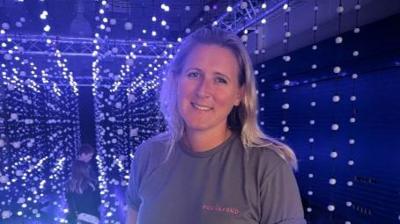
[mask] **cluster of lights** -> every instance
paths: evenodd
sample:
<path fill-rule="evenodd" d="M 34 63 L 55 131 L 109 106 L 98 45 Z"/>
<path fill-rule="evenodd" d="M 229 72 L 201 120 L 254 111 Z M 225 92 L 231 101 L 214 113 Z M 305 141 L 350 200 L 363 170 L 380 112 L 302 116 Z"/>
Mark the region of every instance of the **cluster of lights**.
<path fill-rule="evenodd" d="M 309 165 L 305 176 L 309 179 L 304 183 L 311 183 L 306 185 L 305 192 L 307 197 L 312 201 L 316 193 L 313 188 L 317 179 L 318 174 L 315 170 L 315 162 L 321 153 L 317 153 L 314 148 L 317 140 L 315 136 L 318 132 L 315 126 L 317 122 L 313 117 L 317 115 L 314 109 L 318 106 L 315 97 L 318 86 L 315 80 L 304 80 L 305 84 L 310 83 L 312 99 L 306 102 L 311 107 L 310 114 L 311 116 L 308 122 L 310 126 L 311 135 L 307 136 L 308 148 L 307 157 Z M 338 201 L 336 196 L 333 192 L 334 187 L 343 183 L 336 176 L 335 170 L 337 169 L 338 158 L 346 161 L 348 168 L 352 169 L 355 164 L 353 151 L 350 152 L 348 158 L 341 158 L 342 154 L 340 149 L 344 146 L 331 145 L 332 150 L 328 154 L 332 162 L 330 176 L 326 179 L 326 183 L 333 188 L 328 188 L 330 202 L 324 204 L 326 210 L 333 215 L 336 210 L 340 207 L 351 208 L 353 211 L 355 203 L 350 198 L 342 202 Z M 287 87 L 296 86 L 299 82 L 288 79 L 288 71 L 282 71 L 283 83 L 278 85 L 283 94 L 283 101 L 280 105 L 283 119 L 281 122 L 283 135 L 281 136 L 281 140 L 285 140 L 285 133 L 291 132 L 288 122 L 285 118 L 292 105 L 287 100 Z M 351 106 L 352 115 L 348 120 L 353 126 L 356 121 L 356 105 L 357 97 L 355 93 L 355 83 L 358 77 L 356 73 L 347 76 L 342 66 L 337 64 L 333 66 L 331 72 L 334 77 L 341 78 L 346 76 L 350 77 L 353 81 L 352 93 L 349 99 Z M 291 10 L 289 0 L 281 7 L 285 13 L 284 30 L 284 37 L 283 42 L 286 50 L 282 58 L 284 62 L 288 63 L 292 61 L 291 56 L 287 54 L 288 50 L 288 42 L 291 35 L 289 28 L 289 14 Z M 314 14 L 314 24 L 312 25 L 313 37 L 312 52 L 317 52 L 318 49 L 317 42 L 318 20 L 317 22 L 319 8 L 316 0 L 313 8 Z M 334 107 L 340 105 L 344 100 L 342 94 L 339 93 L 338 84 L 335 84 L 336 88 L 332 94 L 329 100 L 333 103 Z M 342 129 L 342 125 L 334 118 L 330 125 L 330 132 L 334 139 Z M 358 14 L 361 7 L 358 0 L 354 8 L 356 11 L 356 24 L 353 32 L 357 35 L 360 31 L 358 25 Z M 345 40 L 341 34 L 341 26 L 339 23 L 339 34 L 334 38 L 334 42 L 338 49 Z M 353 177 L 350 171 L 346 176 L 343 182 L 345 186 L 350 188 L 354 186 Z M 336 11 L 338 14 L 340 22 L 341 18 L 344 9 L 340 1 Z M 316 59 L 311 62 L 310 67 L 312 71 L 318 69 L 317 61 L 319 60 L 316 55 Z M 356 140 L 352 136 L 348 140 L 348 145 L 343 147 L 350 148 L 355 145 Z M 358 57 L 360 53 L 356 46 L 352 53 L 352 57 Z M 313 210 L 313 206 L 309 206 L 304 209 L 309 215 Z M 256 92 L 262 99 L 266 94 L 260 90 Z M 260 77 L 258 81 L 262 84 L 266 82 L 265 77 Z M 262 105 L 258 111 L 263 112 L 266 110 Z M 332 116 L 335 117 L 335 109 L 331 109 Z M 260 123 L 261 126 L 265 125 L 265 121 L 261 120 Z M 351 220 L 345 220 L 344 223 L 351 224 Z M 267 66 L 261 63 L 260 67 L 263 69 Z M 255 69 L 255 75 L 259 76 L 259 71 Z"/>
<path fill-rule="evenodd" d="M 315 97 L 315 93 L 317 85 L 318 84 L 314 82 L 313 81 L 311 85 L 310 85 L 312 93 L 312 98 L 313 98 L 310 103 L 312 114 L 312 116 L 308 123 L 309 123 L 313 136 L 316 132 L 317 134 L 315 126 L 316 122 L 314 118 L 316 114 L 315 112 L 316 104 Z M 314 22 L 312 27 L 313 33 L 313 40 L 312 49 L 314 53 L 315 53 L 317 49 L 318 49 L 316 44 L 317 40 L 317 34 L 318 20 L 317 22 L 318 14 L 318 4 L 316 0 L 315 3 L 313 10 L 314 12 Z M 311 170 L 315 170 L 314 162 L 316 158 L 315 153 L 314 147 L 315 137 L 311 136 L 308 140 L 309 144 L 309 153 L 308 158 L 310 165 Z M 314 195 L 314 191 L 311 187 L 312 185 L 310 184 L 308 185 L 307 186 L 307 197 L 311 198 L 312 199 Z M 307 176 L 310 182 L 313 181 L 314 175 L 313 171 L 309 172 Z M 309 206 L 305 208 L 305 209 L 307 213 L 311 213 L 313 211 L 311 206 Z M 331 155 L 332 159 L 337 157 L 337 153 L 332 151 Z M 313 69 L 317 69 L 317 65 L 314 61 L 311 67 Z M 332 210 L 332 206 L 328 208 Z"/>
<path fill-rule="evenodd" d="M 354 72 L 351 76 L 351 78 L 353 83 L 352 90 L 352 94 L 350 98 L 352 115 L 349 119 L 349 123 L 351 124 L 350 134 L 352 135 L 354 131 L 353 129 L 354 129 L 356 122 L 356 100 L 357 98 L 355 93 L 356 81 L 358 78 L 358 74 Z M 353 147 L 355 144 L 355 139 L 351 137 L 350 136 L 348 143 L 349 143 L 349 147 L 351 151 L 348 158 L 347 164 L 349 167 L 350 171 L 348 174 L 348 179 L 346 183 L 347 188 L 348 187 L 353 187 L 354 184 L 352 180 L 352 176 L 355 174 L 351 171 L 353 171 L 355 163 L 354 158 L 353 160 L 354 155 L 354 151 Z M 360 2 L 361 1 L 357 0 L 356 4 L 354 8 L 356 12 L 355 21 L 355 26 L 354 31 L 353 29 L 355 35 L 359 34 L 360 30 L 358 23 L 359 11 L 361 7 Z M 352 208 L 353 206 L 353 202 L 349 200 L 348 199 L 345 203 L 345 204 L 347 208 Z M 358 50 L 354 50 L 352 54 L 353 57 L 357 57 L 360 55 L 359 54 Z M 351 221 L 347 220 L 346 219 L 345 224 L 351 224 Z"/>
<path fill-rule="evenodd" d="M 98 155 L 96 159 L 99 170 L 99 185 L 101 191 L 102 203 L 105 212 L 104 223 L 113 223 L 117 220 L 122 221 L 124 217 L 119 217 L 122 208 L 125 198 L 115 192 L 126 189 L 129 179 L 130 157 L 126 156 L 131 154 L 133 149 L 145 139 L 163 130 L 162 115 L 160 117 L 156 92 L 159 85 L 159 74 L 168 62 L 166 58 L 173 58 L 166 49 L 152 59 L 147 57 L 143 57 L 143 52 L 153 51 L 154 43 L 140 40 L 132 43 L 130 48 L 115 75 L 112 67 L 108 67 L 103 58 L 116 53 L 119 49 L 112 49 L 111 54 L 105 49 L 107 38 L 99 23 L 99 32 L 95 34 L 93 55 L 95 59 L 93 63 L 92 72 L 94 83 L 94 101 L 96 133 Z M 107 1 L 102 1 L 99 12 L 99 21 L 105 22 L 106 18 L 108 5 Z M 166 27 L 168 22 L 155 16 L 151 18 L 153 23 L 161 22 L 161 26 Z M 171 43 L 166 46 L 170 51 L 175 45 Z M 157 36 L 156 31 L 150 31 L 153 37 Z M 143 35 L 148 32 L 144 28 Z M 168 6 L 163 7 L 168 10 Z M 110 28 L 105 25 L 105 29 Z"/>
<path fill-rule="evenodd" d="M 163 3 L 162 2 L 161 6 L 160 6 L 163 11 L 168 12 L 170 11 L 170 8 L 167 4 Z"/>
<path fill-rule="evenodd" d="M 77 83 L 74 81 L 73 74 L 68 68 L 67 63 L 67 59 L 63 57 L 61 52 L 57 47 L 55 42 L 50 39 L 46 39 L 46 45 L 51 53 L 50 56 L 52 57 L 51 60 L 52 61 L 57 65 L 58 69 L 54 69 L 57 70 L 62 75 L 64 79 L 68 81 L 68 82 L 71 87 L 74 94 L 76 95 L 80 94 L 78 92 Z M 43 35 L 45 39 L 47 37 L 47 33 L 49 32 L 51 28 L 47 21 L 49 13 L 45 10 L 44 9 L 39 16 L 42 21 L 43 19 L 43 30 L 44 32 Z M 45 1 L 43 0 L 42 3 L 42 7 L 44 7 Z M 59 95 L 57 92 L 55 94 Z M 54 89 L 54 84 L 53 87 Z"/>
<path fill-rule="evenodd" d="M 8 24 L 3 23 L 0 33 L 2 40 L 1 47 L 5 52 L 4 61 L 1 65 L 1 94 L 0 118 L 1 122 L 0 143 L 1 164 L 0 179 L 0 220 L 15 222 L 26 222 L 22 220 L 38 220 L 47 216 L 46 209 L 58 213 L 49 215 L 57 222 L 63 222 L 65 203 L 63 196 L 65 190 L 66 172 L 63 165 L 72 161 L 80 136 L 77 100 L 76 93 L 66 86 L 58 87 L 61 82 L 54 82 L 49 74 L 57 70 L 51 67 L 39 69 L 44 61 L 37 61 L 38 65 L 24 55 L 24 49 L 10 37 L 7 37 L 7 30 L 11 28 Z M 70 86 L 76 85 L 72 78 L 72 74 L 66 68 L 66 61 L 62 60 L 60 52 L 55 49 L 54 56 L 59 59 L 58 64 L 62 74 L 69 74 L 68 79 Z M 44 21 L 44 32 L 50 31 L 50 27 L 46 22 L 48 15 L 47 11 L 42 11 L 39 17 Z M 15 25 L 20 28 L 25 19 L 21 18 Z M 46 44 L 51 44 L 51 40 L 47 40 Z M 46 205 L 45 201 L 53 202 Z M 65 94 L 61 98 L 61 91 Z"/>
<path fill-rule="evenodd" d="M 282 133 L 281 140 L 285 140 L 285 134 L 289 132 L 290 130 L 288 123 L 286 119 L 286 114 L 290 107 L 290 104 L 286 101 L 288 101 L 287 96 L 287 88 L 291 85 L 291 81 L 287 78 L 288 74 L 288 72 L 283 70 L 282 75 L 284 79 L 283 83 L 282 94 L 284 94 L 283 98 L 284 102 L 282 104 L 283 115 L 283 119 L 281 122 L 283 134 Z M 284 62 L 288 63 L 291 61 L 291 57 L 292 56 L 288 55 L 289 49 L 289 38 L 291 37 L 291 33 L 289 29 L 289 23 L 290 13 L 291 9 L 289 5 L 289 0 L 287 0 L 285 4 L 284 4 L 282 8 L 284 11 L 284 24 L 283 22 L 284 30 L 284 35 L 283 42 L 285 51 L 285 55 L 281 58 L 283 58 Z"/>
<path fill-rule="evenodd" d="M 160 57 L 172 59 L 173 55 L 164 50 L 156 59 L 139 64 L 139 57 L 141 53 L 141 48 L 148 47 L 147 41 L 141 41 L 142 45 L 135 45 L 125 57 L 116 77 L 103 63 L 103 59 L 109 55 L 115 53 L 113 48 L 110 52 L 103 46 L 108 40 L 107 32 L 111 32 L 111 25 L 116 24 L 116 20 L 107 18 L 107 10 L 110 6 L 106 0 L 101 0 L 96 21 L 98 30 L 93 41 L 94 49 L 92 53 L 94 60 L 92 64 L 93 92 L 95 98 L 96 130 L 98 155 L 96 159 L 100 174 L 99 179 L 103 205 L 105 209 L 106 224 L 118 219 L 117 212 L 121 199 L 116 196 L 112 190 L 116 187 L 126 187 L 129 177 L 129 159 L 126 155 L 134 156 L 128 150 L 139 144 L 145 139 L 165 129 L 162 118 L 159 112 L 156 97 L 156 91 L 160 84 L 160 73 L 168 62 Z M 60 101 L 69 100 L 73 104 L 72 108 L 76 108 L 76 99 L 69 95 L 67 90 L 53 81 L 50 74 L 57 70 L 77 94 L 77 87 L 73 79 L 73 74 L 67 69 L 67 60 L 62 58 L 61 52 L 56 48 L 56 43 L 49 39 L 45 41 L 52 52 L 53 61 L 58 69 L 37 69 L 36 65 L 28 61 L 25 65 L 29 67 L 29 72 L 34 78 L 24 80 L 19 78 L 20 70 L 12 67 L 10 63 L 1 64 L 1 75 L 4 85 L 8 87 L 8 92 L 14 92 L 14 88 L 20 90 L 18 94 L 30 93 L 51 95 L 42 89 L 37 80 L 44 84 L 49 84 L 48 89 L 58 96 Z M 35 159 L 35 163 L 21 173 L 21 177 L 14 178 L 16 183 L 40 175 L 34 183 L 39 187 L 32 191 L 39 195 L 36 201 L 46 196 L 43 191 L 51 186 L 52 182 L 61 183 L 66 174 L 62 172 L 71 159 L 61 154 L 54 155 L 55 162 L 50 162 L 45 154 L 40 158 Z M 79 142 L 76 135 L 70 133 L 77 131 L 76 122 L 65 122 L 67 114 L 58 110 L 72 105 L 67 103 L 62 107 L 56 101 L 45 106 L 50 112 L 54 112 L 58 117 L 54 119 L 49 119 L 47 124 L 57 124 L 56 130 L 63 125 L 68 125 L 67 131 L 50 136 L 51 146 L 63 152 L 71 152 L 77 146 L 72 144 L 63 151 L 62 147 L 66 140 L 60 138 L 65 137 L 74 143 Z M 22 148 L 29 144 L 44 146 L 44 140 L 33 142 L 27 140 L 5 143 L 4 136 L 0 136 L 0 147 Z M 7 57 L 15 63 L 22 64 L 22 60 L 12 54 L 18 51 L 18 46 L 11 48 L 11 40 L 6 40 L 0 46 L 9 50 Z M 286 12 L 284 42 L 286 49 L 291 35 L 289 29 L 289 18 L 290 6 L 288 1 L 282 8 Z M 43 30 L 46 34 L 52 30 L 47 22 L 48 12 L 43 10 L 39 16 L 44 23 Z M 161 17 L 152 16 L 150 20 L 169 30 L 168 22 Z M 3 217 L 9 217 L 16 214 L 22 216 L 26 213 L 21 210 L 1 210 Z M 6 190 L 11 191 L 9 186 L 13 179 L 0 173 L 0 191 L 6 188 L 1 188 L 4 181 L 8 187 Z M 62 202 L 55 205 L 62 210 L 62 215 L 55 217 L 56 222 L 67 223 L 63 217 L 67 210 Z M 52 168 L 49 175 L 41 175 L 40 167 L 49 164 Z M 27 158 L 18 162 L 14 167 L 25 166 L 31 158 L 21 154 L 21 158 Z M 282 92 L 286 93 L 287 87 L 292 85 L 294 81 L 284 78 Z M 156 37 L 160 35 L 156 30 L 143 29 L 142 33 Z M 290 105 L 286 100 L 281 106 L 285 114 L 290 109 Z M 286 120 L 282 120 L 283 133 L 289 132 L 289 127 Z M 19 119 L 20 113 L 13 113 L 10 117 L 10 122 L 14 122 Z M 242 0 L 237 6 L 241 9 L 246 9 L 250 4 Z M 31 207 L 23 199 L 17 200 L 23 209 Z M 170 12 L 170 7 L 163 3 L 160 8 L 165 12 Z M 226 13 L 232 13 L 237 7 L 227 6 Z M 333 131 L 339 131 L 339 125 L 335 123 L 331 125 Z M 331 99 L 336 103 L 340 101 L 340 95 L 336 95 Z M 339 74 L 341 70 L 340 65 L 334 68 L 334 74 Z M 291 58 L 288 54 L 283 57 L 284 62 L 290 62 Z M 328 181 L 331 185 L 335 185 L 337 181 L 332 177 Z M 327 210 L 334 211 L 336 206 L 330 203 Z M 338 157 L 338 152 L 334 151 L 329 155 L 334 158 Z M 59 183 L 55 190 L 62 192 L 63 188 Z M 206 12 L 210 11 L 211 7 L 207 5 L 202 9 Z M 40 216 L 40 211 L 32 209 L 33 214 Z M 247 29 L 241 39 L 247 41 Z M 5 172 L 11 172 L 14 166 L 8 166 Z M 6 31 L 6 24 L 0 32 L 3 36 Z M 260 7 L 265 10 L 268 5 L 263 2 Z M 267 19 L 263 18 L 259 22 L 266 25 Z M 215 20 L 212 25 L 219 26 L 219 20 Z M 337 37 L 336 42 L 341 43 L 344 39 Z M 136 65 L 143 65 L 144 69 L 140 71 Z M 132 30 L 132 23 L 124 26 Z M 309 143 L 314 142 L 314 137 L 309 137 Z M 32 125 L 28 118 L 24 124 Z M 191 11 L 190 6 L 186 6 L 185 11 Z M 184 31 L 189 34 L 192 30 L 188 28 Z M 282 72 L 282 76 L 287 77 L 287 72 Z M 315 160 L 314 155 L 310 155 L 310 160 Z M 73 113 L 73 118 L 77 120 L 77 115 Z M 317 65 L 313 63 L 312 68 L 316 69 Z M 264 97 L 265 93 L 261 92 L 259 96 Z M 313 178 L 314 174 L 310 172 L 309 177 Z M 312 195 L 313 191 L 309 189 L 308 194 Z M 314 101 L 309 104 L 315 108 Z M 318 26 L 314 25 L 313 30 L 317 30 Z M 358 51 L 354 51 L 353 55 L 358 55 Z M 310 121 L 310 125 L 314 125 L 315 121 Z M 313 51 L 318 48 L 313 44 Z M 338 13 L 344 10 L 338 8 Z M 254 75 L 259 75 L 257 69 Z M 125 89 L 124 83 L 129 83 Z M 316 89 L 316 83 L 311 86 Z M 262 106 L 259 111 L 265 111 Z M 109 79 L 104 78 L 108 73 Z M 182 38 L 176 40 L 181 43 Z M 39 70 L 41 76 L 36 75 Z M 23 136 L 28 135 L 26 130 Z M 265 83 L 265 78 L 260 80 Z M 260 124 L 265 125 L 262 120 Z"/>
<path fill-rule="evenodd" d="M 71 161 L 76 147 L 73 143 L 78 142 L 74 139 L 79 137 L 78 113 L 70 113 L 71 109 L 77 109 L 77 99 L 73 96 L 62 99 L 52 98 L 50 90 L 37 92 L 29 88 L 23 92 L 13 89 L 5 88 L 1 94 L 2 105 L 0 110 L 5 117 L 1 117 L 3 127 L 7 127 L 0 134 L 0 155 L 2 159 L 0 175 L 0 220 L 13 220 L 17 222 L 24 220 L 40 220 L 45 215 L 45 210 L 54 206 L 56 211 L 60 211 L 60 217 L 65 215 L 61 212 L 64 207 L 64 202 L 62 198 L 62 192 L 64 192 L 66 176 L 64 166 L 67 161 Z M 51 204 L 47 205 L 43 202 L 58 194 Z M 48 207 L 42 211 L 40 207 Z M 58 214 L 54 220 L 59 219 Z"/>

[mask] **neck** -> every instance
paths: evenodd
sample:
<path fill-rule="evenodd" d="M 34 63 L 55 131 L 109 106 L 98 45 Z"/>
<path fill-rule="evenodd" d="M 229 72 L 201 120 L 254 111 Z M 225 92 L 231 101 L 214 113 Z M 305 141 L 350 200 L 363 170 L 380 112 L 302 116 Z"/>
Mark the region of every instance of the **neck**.
<path fill-rule="evenodd" d="M 184 140 L 186 143 L 191 149 L 192 150 L 196 152 L 203 152 L 208 151 L 214 148 L 222 143 L 228 138 L 229 138 L 232 133 L 228 128 L 225 128 L 224 130 L 216 132 L 215 131 L 211 132 L 211 131 L 208 132 L 192 130 L 187 130 L 185 131 Z"/>

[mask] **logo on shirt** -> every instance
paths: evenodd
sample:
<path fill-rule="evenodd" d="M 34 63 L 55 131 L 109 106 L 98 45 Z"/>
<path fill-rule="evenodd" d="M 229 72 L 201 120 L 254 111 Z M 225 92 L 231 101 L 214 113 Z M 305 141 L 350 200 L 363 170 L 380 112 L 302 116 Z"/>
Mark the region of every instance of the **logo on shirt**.
<path fill-rule="evenodd" d="M 223 213 L 236 216 L 240 214 L 240 210 L 238 208 L 228 207 L 224 207 L 216 205 L 203 204 L 202 206 L 202 210 L 204 211 L 215 212 Z"/>

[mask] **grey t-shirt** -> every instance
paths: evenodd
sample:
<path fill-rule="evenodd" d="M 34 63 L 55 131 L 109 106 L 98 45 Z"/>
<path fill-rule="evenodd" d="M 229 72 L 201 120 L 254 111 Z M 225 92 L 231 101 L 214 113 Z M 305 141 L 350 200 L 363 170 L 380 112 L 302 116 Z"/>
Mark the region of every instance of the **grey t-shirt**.
<path fill-rule="evenodd" d="M 167 149 L 167 138 L 163 136 L 158 136 L 147 141 L 139 147 L 132 162 L 129 185 L 127 192 L 128 205 L 138 211 L 137 223 L 142 224 L 271 224 L 305 224 L 297 183 L 290 167 L 275 151 L 265 148 L 244 149 L 240 137 L 236 134 L 232 134 L 225 142 L 211 150 L 204 152 L 194 152 L 189 149 L 181 142 L 177 143 L 174 152 L 167 161 L 163 163 Z"/>

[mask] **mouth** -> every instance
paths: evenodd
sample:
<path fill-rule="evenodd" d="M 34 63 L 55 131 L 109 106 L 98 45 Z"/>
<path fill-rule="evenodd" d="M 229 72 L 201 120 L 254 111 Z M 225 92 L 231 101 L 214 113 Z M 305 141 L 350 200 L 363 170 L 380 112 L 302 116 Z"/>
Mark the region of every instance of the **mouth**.
<path fill-rule="evenodd" d="M 209 111 L 213 109 L 212 107 L 205 106 L 201 105 L 191 102 L 191 105 L 195 108 L 202 111 Z"/>

